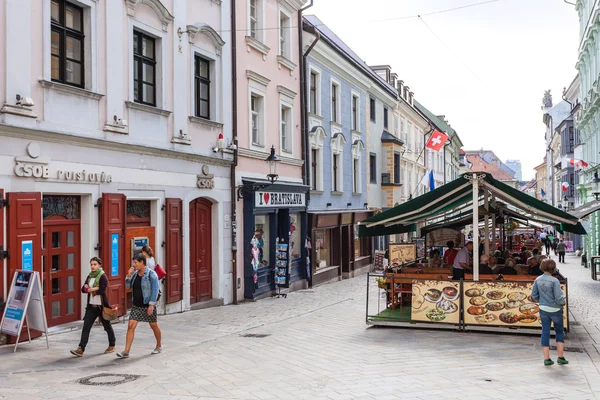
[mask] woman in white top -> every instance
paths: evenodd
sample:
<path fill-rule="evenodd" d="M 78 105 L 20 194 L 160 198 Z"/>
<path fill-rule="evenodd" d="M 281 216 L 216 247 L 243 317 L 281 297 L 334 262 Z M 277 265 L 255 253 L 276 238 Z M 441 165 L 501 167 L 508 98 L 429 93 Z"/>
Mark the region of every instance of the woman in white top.
<path fill-rule="evenodd" d="M 142 253 L 146 259 L 146 266 L 152 270 L 155 270 L 156 264 L 153 251 L 151 247 L 147 245 L 142 247 Z"/>

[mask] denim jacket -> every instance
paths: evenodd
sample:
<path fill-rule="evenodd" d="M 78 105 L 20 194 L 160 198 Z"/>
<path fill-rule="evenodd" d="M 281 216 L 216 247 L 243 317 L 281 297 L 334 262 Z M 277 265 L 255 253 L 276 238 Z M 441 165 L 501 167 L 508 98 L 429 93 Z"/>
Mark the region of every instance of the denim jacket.
<path fill-rule="evenodd" d="M 157 274 L 154 271 L 147 267 L 144 272 L 141 283 L 144 304 L 154 305 L 156 304 L 159 290 L 159 283 Z M 126 288 L 130 290 L 133 286 L 133 282 L 138 278 L 138 272 L 136 271 L 130 278 L 126 278 Z"/>
<path fill-rule="evenodd" d="M 548 274 L 544 274 L 538 277 L 537 277 L 534 283 L 531 296 L 534 301 L 539 302 L 540 305 L 545 306 L 558 308 L 563 306 L 566 302 L 562 291 L 558 279 Z"/>

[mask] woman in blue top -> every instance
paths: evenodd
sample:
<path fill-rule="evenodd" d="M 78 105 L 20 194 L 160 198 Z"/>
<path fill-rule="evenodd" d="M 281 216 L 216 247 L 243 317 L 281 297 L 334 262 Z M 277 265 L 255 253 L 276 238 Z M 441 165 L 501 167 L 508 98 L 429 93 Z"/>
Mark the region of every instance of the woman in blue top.
<path fill-rule="evenodd" d="M 542 325 L 542 330 L 541 343 L 544 355 L 544 365 L 551 365 L 555 363 L 550 359 L 549 346 L 551 324 L 553 323 L 556 336 L 556 344 L 558 355 L 557 364 L 568 364 L 568 362 L 564 357 L 564 327 L 563 316 L 564 312 L 563 307 L 566 303 L 559 281 L 553 275 L 556 271 L 556 262 L 550 258 L 542 261 L 541 268 L 543 274 L 536 278 L 533 287 L 531 296 L 534 301 L 539 302 L 539 312 Z"/>
<path fill-rule="evenodd" d="M 132 289 L 133 305 L 130 313 L 126 338 L 126 342 L 125 351 L 116 354 L 120 358 L 128 358 L 131 347 L 134 337 L 135 330 L 139 322 L 148 322 L 155 335 L 156 341 L 156 346 L 151 354 L 158 354 L 162 352 L 161 339 L 161 332 L 157 320 L 156 304 L 159 290 L 159 283 L 157 274 L 146 265 L 146 259 L 143 254 L 138 254 L 133 259 L 134 267 L 130 268 L 129 272 L 126 278 L 126 289 Z"/>

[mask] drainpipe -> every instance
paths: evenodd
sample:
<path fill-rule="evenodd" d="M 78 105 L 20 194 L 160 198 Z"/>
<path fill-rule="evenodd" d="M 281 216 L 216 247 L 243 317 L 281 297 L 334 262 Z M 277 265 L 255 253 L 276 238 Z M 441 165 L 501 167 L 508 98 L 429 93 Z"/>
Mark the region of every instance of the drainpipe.
<path fill-rule="evenodd" d="M 298 21 L 299 49 L 300 71 L 301 76 L 300 81 L 301 91 L 300 89 L 301 112 L 302 152 L 305 161 L 302 173 L 303 181 L 307 186 L 311 187 L 310 174 L 310 165 L 308 161 L 310 158 L 310 152 L 308 138 L 308 113 L 306 105 L 306 99 L 307 95 L 306 90 L 306 58 L 320 38 L 320 34 L 312 27 L 313 32 L 316 36 L 316 38 L 304 54 L 303 51 L 303 34 L 303 19 L 302 15 L 304 11 L 313 6 L 313 0 L 310 0 L 309 4 L 299 10 L 298 15 Z M 310 189 L 306 195 L 307 207 L 310 201 Z"/>
<path fill-rule="evenodd" d="M 233 161 L 230 168 L 231 216 L 232 242 L 231 253 L 232 251 L 233 299 L 233 303 L 238 304 L 237 292 L 238 288 L 237 263 L 237 223 L 236 208 L 237 204 L 236 189 L 236 168 L 238 164 L 238 157 L 237 116 L 238 107 L 237 102 L 237 61 L 236 52 L 237 48 L 236 44 L 237 40 L 236 22 L 236 0 L 231 0 L 231 37 L 232 69 L 232 139 L 234 147 L 233 156 Z"/>

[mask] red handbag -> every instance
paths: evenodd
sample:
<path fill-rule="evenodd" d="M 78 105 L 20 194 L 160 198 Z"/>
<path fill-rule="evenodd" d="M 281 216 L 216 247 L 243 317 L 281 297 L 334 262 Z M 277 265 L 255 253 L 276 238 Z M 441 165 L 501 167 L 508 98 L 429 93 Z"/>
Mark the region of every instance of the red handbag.
<path fill-rule="evenodd" d="M 154 270 L 157 275 L 159 280 L 163 279 L 166 275 L 166 271 L 158 264 L 157 263 Z"/>

